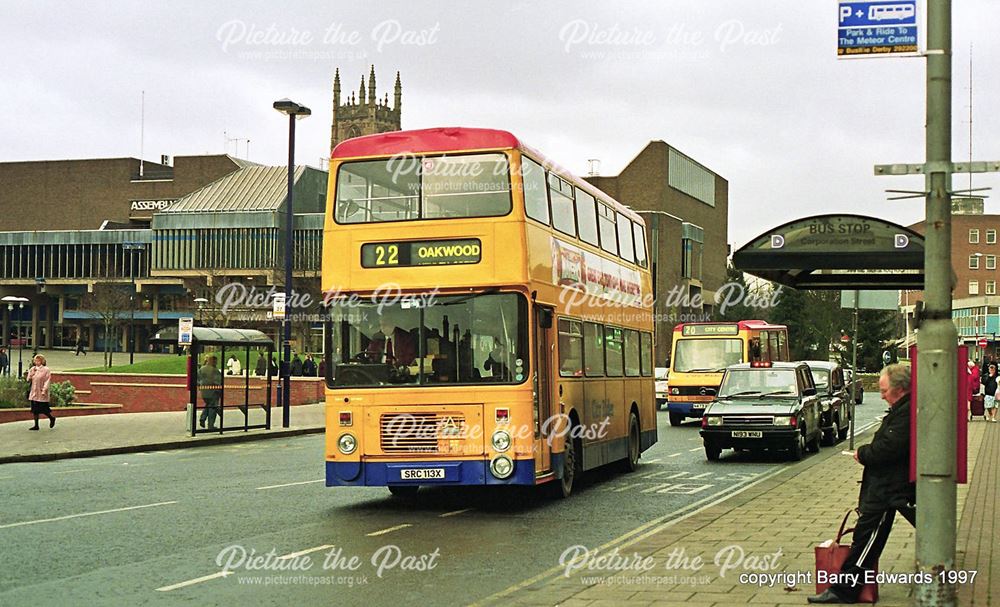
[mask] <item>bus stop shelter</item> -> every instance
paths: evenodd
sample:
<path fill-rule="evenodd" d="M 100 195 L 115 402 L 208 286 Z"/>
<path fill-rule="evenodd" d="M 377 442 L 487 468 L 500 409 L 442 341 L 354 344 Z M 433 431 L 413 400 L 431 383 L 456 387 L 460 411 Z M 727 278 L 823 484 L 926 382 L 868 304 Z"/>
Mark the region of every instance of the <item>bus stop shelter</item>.
<path fill-rule="evenodd" d="M 271 429 L 271 397 L 272 375 L 270 362 L 274 351 L 274 341 L 259 330 L 209 327 L 194 327 L 191 346 L 179 346 L 177 326 L 161 329 L 150 341 L 155 344 L 184 348 L 187 352 L 187 384 L 189 409 L 192 413 L 188 421 L 191 436 L 201 433 L 220 433 L 237 430 Z M 242 375 L 226 375 L 224 366 L 229 354 L 244 354 Z M 218 415 L 218 427 L 211 428 L 199 428 L 199 414 L 210 408 Z M 264 376 L 252 376 L 250 363 L 253 350 L 266 359 Z M 214 356 L 218 364 L 214 369 L 206 368 L 207 359 Z M 231 411 L 229 420 L 235 419 L 242 423 L 226 425 L 226 410 Z M 232 418 L 233 411 L 238 411 L 243 415 Z M 210 421 L 215 417 L 208 415 Z"/>
<path fill-rule="evenodd" d="M 924 288 L 924 237 L 913 230 L 878 218 L 856 215 L 836 215 L 830 214 L 802 218 L 773 228 L 755 238 L 734 253 L 733 264 L 736 269 L 782 285 L 798 289 L 839 290 L 919 290 Z"/>

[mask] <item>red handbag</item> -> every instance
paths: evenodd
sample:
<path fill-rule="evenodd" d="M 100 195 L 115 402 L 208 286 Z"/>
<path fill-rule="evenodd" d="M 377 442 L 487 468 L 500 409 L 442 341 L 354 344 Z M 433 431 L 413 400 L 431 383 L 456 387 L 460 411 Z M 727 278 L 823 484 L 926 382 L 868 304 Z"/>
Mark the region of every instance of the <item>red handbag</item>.
<path fill-rule="evenodd" d="M 829 574 L 840 573 L 843 564 L 850 552 L 850 544 L 841 544 L 842 537 L 846 534 L 853 534 L 854 528 L 845 529 L 847 521 L 852 511 L 848 511 L 844 517 L 835 540 L 827 540 L 815 547 L 816 576 L 816 593 L 821 594 L 831 586 L 828 582 L 820 584 L 819 579 L 819 572 L 823 571 Z M 861 603 L 876 603 L 878 599 L 878 584 L 874 582 L 864 585 L 856 602 Z M 873 566 L 877 572 L 878 568 L 877 561 Z"/>

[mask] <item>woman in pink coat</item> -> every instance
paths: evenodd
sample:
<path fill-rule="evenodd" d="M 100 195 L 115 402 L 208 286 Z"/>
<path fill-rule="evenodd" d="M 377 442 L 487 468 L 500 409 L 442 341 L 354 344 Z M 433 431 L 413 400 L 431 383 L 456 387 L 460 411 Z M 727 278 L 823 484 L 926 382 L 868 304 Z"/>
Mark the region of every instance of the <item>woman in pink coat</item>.
<path fill-rule="evenodd" d="M 50 406 L 50 398 L 49 391 L 51 380 L 51 372 L 47 366 L 45 357 L 37 354 L 33 359 L 34 366 L 27 372 L 27 380 L 30 385 L 29 399 L 34 420 L 34 426 L 28 430 L 39 431 L 39 415 L 46 415 L 49 419 L 50 428 L 54 427 L 56 419 L 52 414 Z"/>

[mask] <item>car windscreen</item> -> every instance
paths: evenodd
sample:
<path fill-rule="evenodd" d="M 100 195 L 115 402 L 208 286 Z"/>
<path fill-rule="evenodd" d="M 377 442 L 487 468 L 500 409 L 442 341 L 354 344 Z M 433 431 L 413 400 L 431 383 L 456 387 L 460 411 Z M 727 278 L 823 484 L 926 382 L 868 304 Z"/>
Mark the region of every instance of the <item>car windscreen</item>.
<path fill-rule="evenodd" d="M 814 379 L 814 382 L 818 390 L 826 390 L 829 384 L 829 380 L 830 374 L 829 370 L 813 368 L 811 371 Z"/>
<path fill-rule="evenodd" d="M 764 396 L 798 396 L 798 390 L 795 369 L 751 368 L 749 369 L 729 369 L 724 376 L 720 387 L 718 396 L 722 398 Z"/>

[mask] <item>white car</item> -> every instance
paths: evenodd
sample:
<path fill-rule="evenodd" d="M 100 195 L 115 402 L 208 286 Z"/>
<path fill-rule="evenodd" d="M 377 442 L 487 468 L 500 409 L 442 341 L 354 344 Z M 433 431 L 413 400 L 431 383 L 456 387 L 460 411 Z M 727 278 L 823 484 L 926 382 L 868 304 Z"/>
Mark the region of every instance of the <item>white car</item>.
<path fill-rule="evenodd" d="M 668 387 L 668 377 L 669 369 L 665 367 L 656 367 L 654 370 L 656 409 L 658 410 L 667 403 Z"/>

